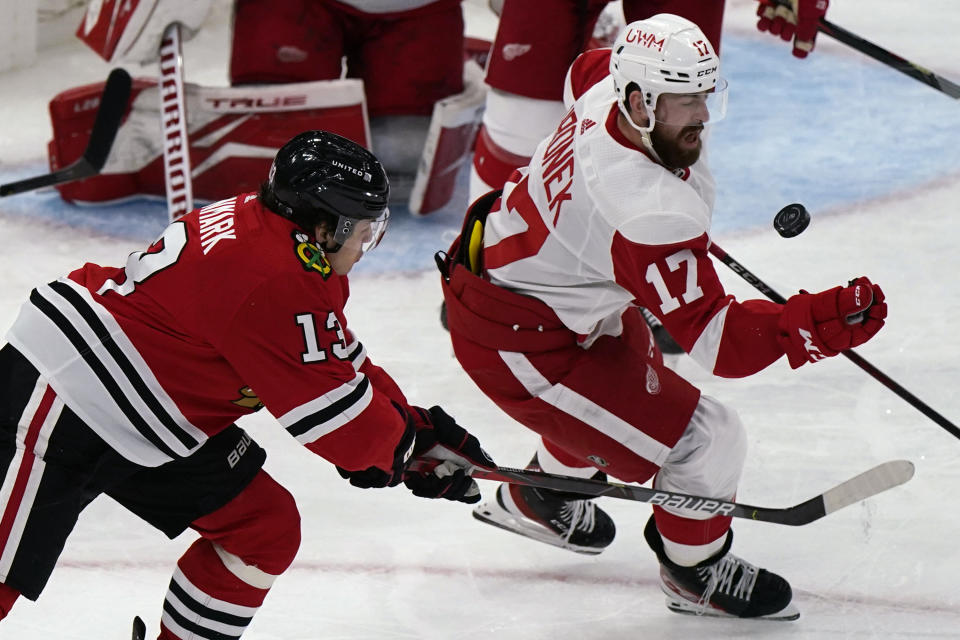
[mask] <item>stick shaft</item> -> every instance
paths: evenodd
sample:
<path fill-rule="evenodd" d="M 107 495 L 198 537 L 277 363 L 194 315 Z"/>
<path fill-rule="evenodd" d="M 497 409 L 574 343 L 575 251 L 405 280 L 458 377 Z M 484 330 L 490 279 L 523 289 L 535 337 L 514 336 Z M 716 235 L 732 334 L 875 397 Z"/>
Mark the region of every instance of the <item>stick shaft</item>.
<path fill-rule="evenodd" d="M 955 99 L 960 99 L 960 85 L 877 45 L 825 19 L 821 18 L 818 30 L 823 33 L 890 67 L 926 84 L 939 91 Z"/>
<path fill-rule="evenodd" d="M 847 350 L 840 353 L 886 387 L 956 438 L 960 439 L 960 428 L 932 408 L 865 359 L 852 350 Z M 722 262 L 774 302 L 784 304 L 786 299 L 757 277 L 716 244 L 711 244 L 709 251 Z"/>
<path fill-rule="evenodd" d="M 548 489 L 595 497 L 610 497 L 666 506 L 684 508 L 712 515 L 720 515 L 794 526 L 807 524 L 839 509 L 904 483 L 912 477 L 915 470 L 911 462 L 903 460 L 894 460 L 876 466 L 806 501 L 788 508 L 768 508 L 673 492 L 611 482 L 552 474 L 534 470 L 503 467 L 487 468 L 474 467 L 470 473 L 475 478 Z M 428 469 L 433 465 L 430 460 L 414 460 L 410 467 L 412 471 Z"/>
<path fill-rule="evenodd" d="M 91 177 L 98 174 L 103 167 L 112 146 L 128 104 L 132 83 L 129 73 L 120 68 L 115 68 L 109 75 L 103 89 L 89 140 L 82 156 L 69 165 L 53 172 L 6 184 L 0 186 L 0 197 L 22 193 L 37 189 Z"/>

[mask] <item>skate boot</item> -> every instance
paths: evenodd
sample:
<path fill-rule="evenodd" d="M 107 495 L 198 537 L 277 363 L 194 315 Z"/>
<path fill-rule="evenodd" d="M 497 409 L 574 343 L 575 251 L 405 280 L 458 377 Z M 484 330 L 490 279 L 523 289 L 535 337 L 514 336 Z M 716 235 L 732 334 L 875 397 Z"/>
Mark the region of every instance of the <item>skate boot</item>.
<path fill-rule="evenodd" d="M 481 521 L 545 543 L 583 554 L 598 554 L 614 540 L 615 526 L 609 515 L 583 496 L 545 489 L 506 484 L 501 484 L 496 491 L 496 500 L 483 503 L 474 509 L 473 517 Z"/>
<path fill-rule="evenodd" d="M 750 564 L 729 552 L 732 542 L 732 531 L 728 532 L 726 541 L 721 549 L 711 557 L 691 567 L 677 565 L 666 557 L 662 539 L 651 516 L 644 532 L 645 538 L 656 554 L 660 563 L 661 588 L 665 595 L 668 609 L 679 613 L 723 617 L 758 618 L 777 620 L 797 620 L 800 611 L 791 603 L 792 593 L 789 583 L 778 575 Z"/>

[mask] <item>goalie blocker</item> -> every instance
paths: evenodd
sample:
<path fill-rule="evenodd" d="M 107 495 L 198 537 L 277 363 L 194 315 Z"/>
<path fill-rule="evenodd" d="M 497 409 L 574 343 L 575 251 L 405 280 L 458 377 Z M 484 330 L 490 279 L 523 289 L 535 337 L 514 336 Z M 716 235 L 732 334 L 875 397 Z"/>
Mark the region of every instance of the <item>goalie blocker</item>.
<path fill-rule="evenodd" d="M 219 200 L 241 191 L 257 191 L 279 147 L 296 134 L 306 130 L 322 129 L 344 136 L 370 149 L 371 139 L 362 80 L 342 79 L 278 85 L 218 88 L 186 84 L 186 96 L 194 197 L 200 200 Z M 116 201 L 138 196 L 165 197 L 162 126 L 157 83 L 143 78 L 134 80 L 130 102 L 110 156 L 100 175 L 84 180 L 57 186 L 66 201 L 85 203 Z M 49 104 L 54 136 L 48 146 L 50 167 L 54 171 L 68 165 L 81 156 L 89 139 L 103 82 L 66 90 L 54 97 Z"/>

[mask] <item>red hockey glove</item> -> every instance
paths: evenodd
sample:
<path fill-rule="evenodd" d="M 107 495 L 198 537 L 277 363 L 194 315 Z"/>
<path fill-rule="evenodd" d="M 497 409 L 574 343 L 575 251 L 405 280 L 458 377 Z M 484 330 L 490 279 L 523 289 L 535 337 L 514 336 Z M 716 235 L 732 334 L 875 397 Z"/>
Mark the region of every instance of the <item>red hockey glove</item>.
<path fill-rule="evenodd" d="M 887 311 L 884 294 L 879 286 L 872 283 L 865 277 L 860 277 L 843 287 L 836 287 L 826 291 L 814 294 L 803 291 L 787 300 L 780 317 L 778 339 L 787 355 L 792 368 L 797 368 L 806 362 L 814 362 L 865 343 L 883 327 Z"/>
<path fill-rule="evenodd" d="M 468 503 L 478 503 L 481 497 L 478 485 L 467 473 L 475 466 L 491 468 L 497 465 L 482 448 L 477 438 L 470 434 L 437 405 L 427 410 L 419 409 L 422 424 L 417 432 L 414 455 L 417 459 L 440 462 L 426 471 L 409 471 L 404 478 L 404 483 L 415 496 L 429 498 L 441 498 Z"/>
<path fill-rule="evenodd" d="M 814 47 L 820 19 L 825 16 L 830 0 L 759 0 L 757 28 L 761 31 L 766 31 L 786 41 L 793 39 L 793 55 L 799 58 L 805 58 Z"/>

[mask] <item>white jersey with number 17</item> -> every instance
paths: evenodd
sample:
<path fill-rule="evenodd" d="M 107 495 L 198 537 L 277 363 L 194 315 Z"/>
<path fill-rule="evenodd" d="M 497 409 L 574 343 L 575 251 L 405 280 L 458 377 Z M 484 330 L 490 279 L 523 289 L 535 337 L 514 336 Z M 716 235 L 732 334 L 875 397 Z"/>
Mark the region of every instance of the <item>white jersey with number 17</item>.
<path fill-rule="evenodd" d="M 501 201 L 488 216 L 484 233 L 484 265 L 492 283 L 541 300 L 552 308 L 567 327 L 579 334 L 585 348 L 599 335 L 619 335 L 621 313 L 631 305 L 643 306 L 659 317 L 675 340 L 709 371 L 726 376 L 750 375 L 783 355 L 775 335 L 780 306 L 757 300 L 740 303 L 725 293 L 708 254 L 710 225 L 716 185 L 703 156 L 689 168 L 672 172 L 627 139 L 617 127 L 618 107 L 611 77 L 605 76 L 582 93 L 551 136 L 542 141 L 527 168 L 515 173 L 505 186 Z M 583 56 L 610 54 L 601 50 Z M 570 70 L 575 82 L 577 64 Z"/>

